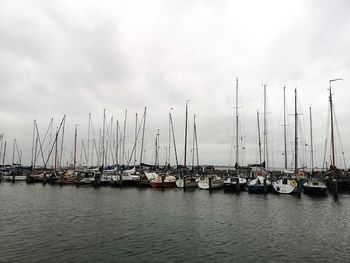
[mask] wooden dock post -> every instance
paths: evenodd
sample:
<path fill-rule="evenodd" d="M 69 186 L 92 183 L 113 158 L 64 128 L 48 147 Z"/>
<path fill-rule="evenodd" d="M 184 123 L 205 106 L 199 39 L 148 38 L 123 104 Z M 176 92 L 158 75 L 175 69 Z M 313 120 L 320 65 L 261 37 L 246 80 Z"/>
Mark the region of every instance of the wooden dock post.
<path fill-rule="evenodd" d="M 302 181 L 299 179 L 297 179 L 297 195 L 299 199 L 301 196 L 302 185 Z"/>
<path fill-rule="evenodd" d="M 45 185 L 47 181 L 47 176 L 45 172 L 43 174 L 43 184 Z"/>
<path fill-rule="evenodd" d="M 143 176 L 141 173 L 139 181 L 139 186 L 141 189 L 143 181 Z"/>
<path fill-rule="evenodd" d="M 240 192 L 239 178 L 238 176 L 236 179 L 236 191 L 239 192 Z"/>
<path fill-rule="evenodd" d="M 186 176 L 184 175 L 182 179 L 183 179 L 183 188 L 185 191 L 186 185 Z"/>
<path fill-rule="evenodd" d="M 64 176 L 64 172 L 62 172 L 60 176 L 60 186 L 63 186 Z"/>
<path fill-rule="evenodd" d="M 338 197 L 338 183 L 336 179 L 333 180 L 334 186 L 334 199 L 336 199 L 337 201 Z"/>
<path fill-rule="evenodd" d="M 265 177 L 263 181 L 264 187 L 264 192 L 266 195 L 267 191 L 267 182 Z"/>
<path fill-rule="evenodd" d="M 119 186 L 122 187 L 123 181 L 122 174 L 120 174 L 119 177 Z"/>
<path fill-rule="evenodd" d="M 209 191 L 213 190 L 212 189 L 212 177 L 209 177 Z"/>
<path fill-rule="evenodd" d="M 101 174 L 99 173 L 95 173 L 94 176 L 94 186 L 96 187 L 100 186 L 101 176 Z"/>
<path fill-rule="evenodd" d="M 164 185 L 165 175 L 162 175 L 161 178 L 162 188 L 164 188 Z"/>
<path fill-rule="evenodd" d="M 26 177 L 26 183 L 29 184 L 31 182 L 30 175 L 31 174 L 27 174 Z"/>

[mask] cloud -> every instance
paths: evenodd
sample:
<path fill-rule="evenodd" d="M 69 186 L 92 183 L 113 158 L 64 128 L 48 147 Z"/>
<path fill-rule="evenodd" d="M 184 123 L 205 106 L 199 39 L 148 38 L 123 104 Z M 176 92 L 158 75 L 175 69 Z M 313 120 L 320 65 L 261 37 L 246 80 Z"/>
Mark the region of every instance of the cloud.
<path fill-rule="evenodd" d="M 159 128 L 162 147 L 160 160 L 165 161 L 165 147 L 168 143 L 168 113 L 172 106 L 178 151 L 183 155 L 185 103 L 189 99 L 191 133 L 193 113 L 197 115 L 200 162 L 208 164 L 233 164 L 229 154 L 234 130 L 235 77 L 239 77 L 240 101 L 240 117 L 246 156 L 241 160 L 244 164 L 257 161 L 257 131 L 256 110 L 262 111 L 263 83 L 267 84 L 269 130 L 272 166 L 283 165 L 283 130 L 281 126 L 283 86 L 287 87 L 288 114 L 293 113 L 293 91 L 297 86 L 301 104 L 300 111 L 302 141 L 308 141 L 308 106 L 312 104 L 314 117 L 315 161 L 317 166 L 322 166 L 328 104 L 328 79 L 341 76 L 345 80 L 334 84 L 336 112 L 341 134 L 347 134 L 350 128 L 347 124 L 347 111 L 349 76 L 349 36 L 350 21 L 347 14 L 350 6 L 347 1 L 247 1 L 94 1 L 31 2 L 16 0 L 0 2 L 0 87 L 1 95 L 0 118 L 0 130 L 9 142 L 16 138 L 23 151 L 25 163 L 30 161 L 32 123 L 35 118 L 44 132 L 52 116 L 56 127 L 65 113 L 67 117 L 66 155 L 69 159 L 75 124 L 79 124 L 79 135 L 87 140 L 88 114 L 92 113 L 96 135 L 102 126 L 102 112 L 106 107 L 108 119 L 113 115 L 123 125 L 124 110 L 128 108 L 127 133 L 127 148 L 131 151 L 134 134 L 135 113 L 141 114 L 147 105 L 146 161 L 153 162 L 154 138 Z M 289 141 L 293 141 L 293 119 L 289 115 Z M 344 153 L 348 152 L 349 140 L 343 137 Z M 301 156 L 307 165 L 307 148 Z M 290 158 L 293 149 L 289 144 Z"/>

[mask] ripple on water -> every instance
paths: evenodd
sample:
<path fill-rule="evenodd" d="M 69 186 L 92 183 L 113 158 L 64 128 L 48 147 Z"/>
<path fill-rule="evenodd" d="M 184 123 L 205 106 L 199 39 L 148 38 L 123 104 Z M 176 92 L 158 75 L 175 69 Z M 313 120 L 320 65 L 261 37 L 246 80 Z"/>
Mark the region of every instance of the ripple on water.
<path fill-rule="evenodd" d="M 206 262 L 289 262 L 301 261 L 308 262 L 350 262 L 350 230 L 349 226 L 350 210 L 350 195 L 341 195 L 339 201 L 334 201 L 332 197 L 317 199 L 302 195 L 301 200 L 293 196 L 276 195 L 226 194 L 220 191 L 210 193 L 206 191 L 186 191 L 171 189 L 164 191 L 156 191 L 152 189 L 116 188 L 102 187 L 97 189 L 86 187 L 65 187 L 34 185 L 2 183 L 0 187 L 0 209 L 1 262 L 40 262 L 44 261 L 61 262 Z"/>

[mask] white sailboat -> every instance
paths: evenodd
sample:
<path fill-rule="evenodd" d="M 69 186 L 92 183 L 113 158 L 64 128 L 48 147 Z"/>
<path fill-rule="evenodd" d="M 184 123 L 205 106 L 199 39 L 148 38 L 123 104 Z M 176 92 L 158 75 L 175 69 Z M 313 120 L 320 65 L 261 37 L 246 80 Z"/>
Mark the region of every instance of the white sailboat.
<path fill-rule="evenodd" d="M 223 179 L 222 177 L 215 174 L 211 174 L 213 175 L 207 175 L 199 177 L 198 186 L 200 189 L 208 190 L 217 189 L 223 188 L 224 184 L 223 183 Z"/>
<path fill-rule="evenodd" d="M 238 124 L 239 126 L 238 106 L 238 78 L 236 78 L 236 108 L 235 106 L 236 112 L 236 117 L 235 115 L 236 123 L 236 162 L 235 167 L 236 173 L 235 177 L 229 176 L 231 177 L 226 178 L 223 183 L 225 192 L 226 191 L 241 191 L 245 190 L 247 182 L 246 178 L 242 178 L 243 174 L 240 173 L 239 168 L 239 157 L 238 159 L 239 151 L 239 132 L 238 134 L 239 129 Z"/>
<path fill-rule="evenodd" d="M 296 192 L 297 188 L 297 182 L 296 180 L 291 178 L 291 175 L 293 175 L 293 173 L 285 172 L 282 178 L 281 178 L 274 182 L 272 184 L 274 191 L 280 194 L 291 194 Z M 287 171 L 287 153 L 286 132 L 286 115 L 285 94 L 285 86 L 284 88 L 284 141 L 284 163 L 286 171 Z M 296 167 L 295 168 L 295 172 L 297 172 L 297 152 L 298 154 L 297 142 L 297 92 L 295 88 L 295 163 Z"/>

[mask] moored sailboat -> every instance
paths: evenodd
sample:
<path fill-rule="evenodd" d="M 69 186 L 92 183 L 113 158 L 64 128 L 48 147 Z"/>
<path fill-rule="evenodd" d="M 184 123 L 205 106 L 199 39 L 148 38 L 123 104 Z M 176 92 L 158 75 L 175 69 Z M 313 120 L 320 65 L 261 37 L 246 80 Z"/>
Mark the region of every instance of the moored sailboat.
<path fill-rule="evenodd" d="M 236 103 L 235 110 L 236 114 L 235 118 L 236 122 L 236 134 L 235 139 L 236 137 L 236 143 L 235 147 L 236 151 L 236 157 L 235 172 L 235 176 L 229 176 L 223 181 L 224 191 L 232 192 L 235 191 L 241 191 L 245 190 L 247 182 L 246 178 L 243 178 L 242 175 L 239 170 L 239 142 L 238 144 L 239 138 L 239 127 L 238 102 L 238 78 L 236 78 Z"/>

